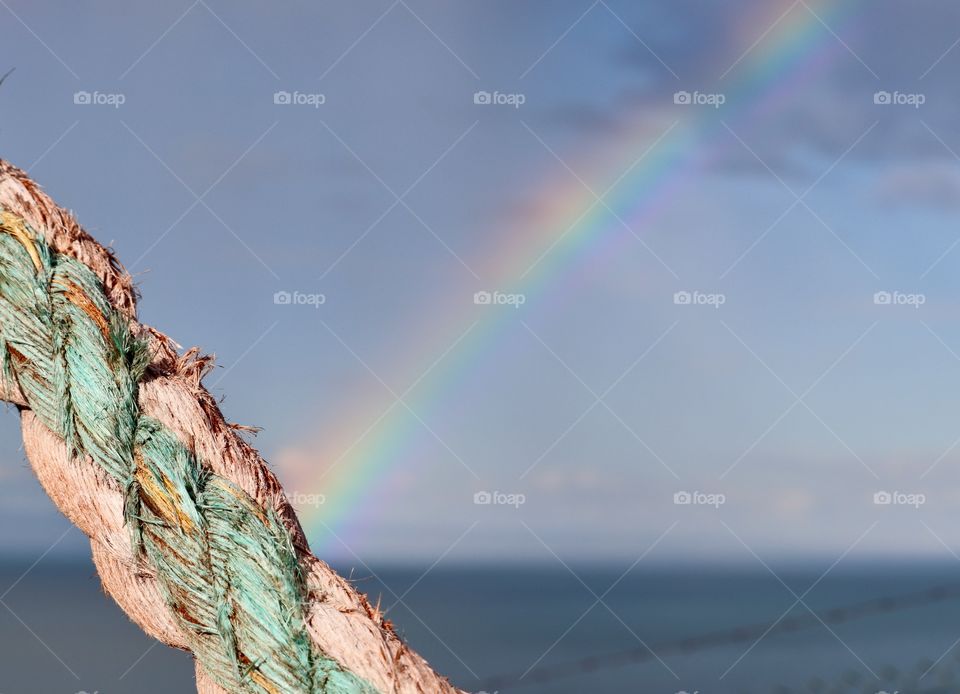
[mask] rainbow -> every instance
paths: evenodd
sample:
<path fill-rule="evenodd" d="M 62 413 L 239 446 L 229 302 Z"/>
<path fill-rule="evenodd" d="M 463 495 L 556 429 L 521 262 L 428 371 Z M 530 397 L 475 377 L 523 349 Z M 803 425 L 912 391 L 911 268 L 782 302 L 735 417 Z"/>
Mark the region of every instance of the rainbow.
<path fill-rule="evenodd" d="M 719 87 L 727 101 L 719 110 L 706 107 L 690 109 L 688 121 L 651 123 L 649 112 L 637 119 L 639 125 L 621 134 L 612 152 L 571 167 L 591 174 L 585 178 L 599 195 L 610 189 L 602 204 L 578 182 L 548 182 L 525 229 L 474 266 L 489 289 L 525 294 L 528 306 L 542 299 L 547 290 L 561 282 L 571 267 L 614 252 L 623 243 L 638 243 L 620 220 L 626 220 L 632 229 L 647 229 L 665 205 L 685 192 L 710 155 L 711 145 L 731 139 L 723 123 L 741 127 L 775 109 L 847 49 L 823 24 L 842 29 L 858 4 L 857 0 L 844 3 L 823 0 L 798 3 L 788 0 L 771 4 L 770 12 L 742 31 L 744 57 L 721 80 Z M 403 406 L 385 394 L 345 407 L 346 419 L 335 426 L 324 426 L 324 435 L 345 431 L 351 439 L 314 441 L 279 452 L 278 463 L 289 476 L 288 488 L 322 492 L 326 503 L 300 510 L 302 522 L 317 551 L 335 548 L 327 528 L 342 536 L 345 526 L 362 523 L 361 515 L 386 506 L 404 461 L 413 460 L 425 431 Z M 431 313 L 430 321 L 409 333 L 417 337 L 408 347 L 400 374 L 428 374 L 417 384 L 407 402 L 424 420 L 449 398 L 482 351 L 491 349 L 508 323 L 505 310 L 490 310 L 477 324 L 464 315 L 463 304 L 471 300 L 475 287 L 463 286 L 461 291 L 451 291 L 445 307 Z M 456 345 L 437 364 L 437 360 L 451 344 Z"/>

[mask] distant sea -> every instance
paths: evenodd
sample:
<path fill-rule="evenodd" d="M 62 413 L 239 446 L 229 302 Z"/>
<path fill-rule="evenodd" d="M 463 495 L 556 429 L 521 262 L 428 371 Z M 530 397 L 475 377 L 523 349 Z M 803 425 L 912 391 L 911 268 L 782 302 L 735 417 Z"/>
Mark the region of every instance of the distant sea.
<path fill-rule="evenodd" d="M 338 569 L 385 609 L 399 632 L 440 671 L 468 691 L 568 694 L 618 692 L 664 693 L 858 692 L 960 692 L 960 593 L 901 606 L 896 601 L 878 602 L 860 615 L 828 610 L 888 596 L 921 595 L 932 586 L 960 586 L 960 565 L 912 566 L 905 563 L 836 569 L 817 584 L 820 571 L 777 570 L 778 578 L 765 570 L 676 568 L 635 569 L 613 586 L 623 570 L 574 566 L 577 577 L 563 568 L 434 568 L 412 568 Z M 0 565 L 0 694 L 159 693 L 194 692 L 191 658 L 147 639 L 104 594 L 90 563 L 56 564 L 43 562 L 21 578 L 29 564 Z M 779 626 L 763 637 L 762 630 L 780 619 Z M 743 625 L 759 625 L 761 631 L 735 630 Z M 702 637 L 721 632 L 725 638 Z"/>

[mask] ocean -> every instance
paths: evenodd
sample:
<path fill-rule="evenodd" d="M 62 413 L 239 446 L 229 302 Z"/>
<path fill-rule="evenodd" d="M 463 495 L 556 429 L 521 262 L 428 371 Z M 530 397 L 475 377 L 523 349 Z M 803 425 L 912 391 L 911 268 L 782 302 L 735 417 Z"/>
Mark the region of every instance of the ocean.
<path fill-rule="evenodd" d="M 836 569 L 818 582 L 823 571 L 767 569 L 674 567 L 636 568 L 621 579 L 622 568 L 461 567 L 457 568 L 381 568 L 357 570 L 337 567 L 384 609 L 406 640 L 459 686 L 470 691 L 569 694 L 611 692 L 675 693 L 846 692 L 958 692 L 960 683 L 960 565 L 875 565 Z M 0 570 L 0 694 L 163 693 L 193 691 L 191 658 L 146 638 L 102 592 L 91 564 L 41 564 L 23 575 L 30 565 L 6 564 Z"/>

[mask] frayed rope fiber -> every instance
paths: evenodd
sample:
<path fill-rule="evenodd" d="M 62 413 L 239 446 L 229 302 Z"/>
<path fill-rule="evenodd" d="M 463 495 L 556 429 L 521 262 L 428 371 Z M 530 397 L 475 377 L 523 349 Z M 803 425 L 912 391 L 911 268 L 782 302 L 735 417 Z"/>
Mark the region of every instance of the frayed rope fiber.
<path fill-rule="evenodd" d="M 0 207 L 0 345 L 4 378 L 18 387 L 27 404 L 43 425 L 65 442 L 73 458 L 88 456 L 123 489 L 125 520 L 134 557 L 142 558 L 155 570 L 162 597 L 205 673 L 227 692 L 275 694 L 300 692 L 365 693 L 379 690 L 319 650 L 309 634 L 305 620 L 308 590 L 289 532 L 275 510 L 262 507 L 235 483 L 212 472 L 174 432 L 140 410 L 137 387 L 151 361 L 148 343 L 131 332 L 129 319 L 113 308 L 98 276 L 80 261 L 51 249 L 45 240 L 18 215 Z"/>

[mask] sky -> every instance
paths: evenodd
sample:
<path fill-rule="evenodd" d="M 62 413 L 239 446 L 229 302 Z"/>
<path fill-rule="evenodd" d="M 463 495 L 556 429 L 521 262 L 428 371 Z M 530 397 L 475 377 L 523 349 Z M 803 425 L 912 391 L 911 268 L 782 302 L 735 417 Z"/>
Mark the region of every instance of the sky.
<path fill-rule="evenodd" d="M 206 382 L 230 420 L 263 428 L 254 440 L 287 488 L 319 557 L 344 563 L 702 562 L 742 563 L 957 557 L 960 535 L 953 511 L 960 499 L 960 325 L 960 172 L 956 85 L 960 9 L 946 2 L 560 1 L 285 3 L 282 8 L 249 2 L 43 4 L 6 0 L 0 70 L 16 69 L 0 88 L 0 155 L 28 171 L 99 240 L 112 245 L 141 288 L 140 320 L 219 359 Z M 0 555 L 84 554 L 85 543 L 44 497 L 21 452 L 16 413 L 0 418 Z"/>

